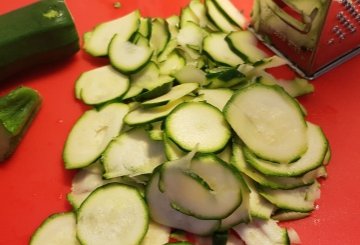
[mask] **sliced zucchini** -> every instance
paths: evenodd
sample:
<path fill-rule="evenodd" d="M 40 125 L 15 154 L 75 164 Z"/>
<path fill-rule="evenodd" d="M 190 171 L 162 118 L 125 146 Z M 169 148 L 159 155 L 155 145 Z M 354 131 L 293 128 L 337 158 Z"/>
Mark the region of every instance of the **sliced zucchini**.
<path fill-rule="evenodd" d="M 144 128 L 135 128 L 121 134 L 112 141 L 102 155 L 102 160 L 105 170 L 104 177 L 108 179 L 120 176 L 134 176 L 151 173 L 153 169 L 165 161 L 164 151 L 162 142 L 152 140 Z"/>
<path fill-rule="evenodd" d="M 105 149 L 110 141 L 116 136 L 118 135 L 123 125 L 123 117 L 127 114 L 129 109 L 127 105 L 120 103 L 113 103 L 105 106 L 98 111 L 95 109 L 88 110 L 80 117 L 70 132 L 65 143 L 63 154 L 63 159 L 65 163 L 65 168 L 69 169 L 73 169 L 85 167 L 94 162 L 101 154 Z"/>
<path fill-rule="evenodd" d="M 202 1 L 198 0 L 191 0 L 188 6 L 190 6 L 189 7 L 197 18 L 198 20 L 198 25 L 203 28 L 208 28 L 214 31 L 216 30 L 216 27 L 212 25 L 213 24 L 209 22 L 207 15 L 207 11 L 205 6 Z"/>
<path fill-rule="evenodd" d="M 107 65 L 102 67 L 101 67 L 82 73 L 80 77 L 76 81 L 75 88 L 75 92 L 76 98 L 82 100 L 86 104 L 92 105 L 96 104 L 100 104 L 114 99 L 122 96 L 126 93 L 129 88 L 130 84 L 129 78 L 115 70 L 111 65 Z"/>
<path fill-rule="evenodd" d="M 248 31 L 236 31 L 238 32 L 233 32 L 228 35 L 227 34 L 226 41 L 228 42 L 229 46 L 233 52 L 240 56 L 245 62 L 250 63 L 255 63 L 267 57 L 266 53 L 257 47 L 257 39 L 252 32 Z"/>
<path fill-rule="evenodd" d="M 161 54 L 165 48 L 170 39 L 170 33 L 169 31 L 167 22 L 163 19 L 160 18 L 156 18 L 152 20 L 151 25 L 151 30 L 152 28 L 150 39 L 150 46 L 154 51 L 154 55 L 157 56 Z"/>
<path fill-rule="evenodd" d="M 202 89 L 198 90 L 199 95 L 202 95 L 204 100 L 208 103 L 214 106 L 220 110 L 221 112 L 227 102 L 235 92 L 230 89 L 225 88 L 221 89 L 222 88 L 219 89 Z"/>
<path fill-rule="evenodd" d="M 167 195 L 174 207 L 178 208 L 179 211 L 192 216 L 203 219 L 219 219 L 227 217 L 230 214 L 241 204 L 242 198 L 241 192 L 242 188 L 241 183 L 238 178 L 237 173 L 226 163 L 222 161 L 214 155 L 201 155 L 193 158 L 189 164 L 186 157 L 178 160 L 165 163 L 161 169 L 161 185 L 165 194 Z M 180 186 L 183 188 L 178 188 Z"/>
<path fill-rule="evenodd" d="M 72 212 L 68 212 L 64 213 L 60 213 L 54 214 L 50 216 L 40 225 L 32 236 L 29 245 L 46 245 L 51 244 L 55 245 L 59 244 L 59 245 L 63 244 L 72 245 L 80 245 L 80 243 L 77 239 L 76 234 L 76 215 Z"/>
<path fill-rule="evenodd" d="M 309 216 L 310 214 L 310 212 L 300 212 L 285 210 L 279 209 L 281 210 L 278 210 L 273 214 L 271 218 L 275 220 L 281 221 L 285 221 L 301 219 Z"/>
<path fill-rule="evenodd" d="M 279 226 L 275 221 L 271 220 L 256 220 L 249 224 L 240 224 L 233 228 L 234 230 L 241 238 L 247 245 L 256 245 L 260 244 L 269 245 L 289 245 L 289 240 L 288 235 L 286 229 Z"/>
<path fill-rule="evenodd" d="M 160 73 L 162 74 L 169 75 L 173 75 L 178 71 L 182 69 L 186 64 L 186 60 L 177 52 L 174 51 L 168 55 L 166 60 L 160 63 L 159 62 Z"/>
<path fill-rule="evenodd" d="M 225 147 L 231 136 L 231 132 L 221 112 L 215 107 L 209 104 L 202 102 L 186 102 L 177 106 L 165 120 L 165 129 L 166 133 L 177 145 L 186 150 L 190 151 L 196 148 L 198 152 L 206 153 L 209 152 L 215 152 L 219 151 Z"/>
<path fill-rule="evenodd" d="M 165 83 L 148 91 L 142 93 L 132 98 L 136 101 L 141 102 L 148 100 L 150 100 L 163 95 L 169 92 L 173 86 L 173 82 L 168 82 L 166 83 Z"/>
<path fill-rule="evenodd" d="M 186 100 L 183 98 L 181 98 L 165 105 L 156 107 L 148 108 L 143 108 L 141 107 L 130 112 L 125 116 L 124 121 L 126 124 L 134 126 L 135 125 L 142 125 L 147 123 L 156 122 L 161 120 L 167 116 L 176 106 L 184 102 Z"/>
<path fill-rule="evenodd" d="M 218 228 L 220 222 L 217 220 L 202 220 L 182 213 L 176 210 L 171 207 L 171 202 L 166 194 L 162 193 L 159 189 L 159 171 L 155 171 L 152 176 L 146 188 L 146 199 L 149 209 L 150 214 L 153 220 L 161 224 L 178 229 L 190 232 L 194 234 L 205 235 L 211 234 L 213 232 Z"/>
<path fill-rule="evenodd" d="M 197 83 L 201 86 L 203 86 L 207 84 L 206 76 L 205 72 L 195 66 L 189 65 L 184 66 L 184 67 L 174 74 L 175 79 L 180 83 Z"/>
<path fill-rule="evenodd" d="M 169 92 L 163 95 L 153 99 L 142 102 L 142 106 L 144 107 L 148 107 L 161 106 L 165 105 L 181 98 L 197 89 L 200 86 L 196 83 L 185 83 L 172 87 Z"/>
<path fill-rule="evenodd" d="M 138 30 L 138 34 L 139 33 L 144 37 L 147 39 L 149 39 L 151 35 L 152 29 L 152 22 L 151 18 L 142 18 L 141 17 L 139 26 Z"/>
<path fill-rule="evenodd" d="M 204 37 L 208 34 L 206 31 L 197 24 L 188 21 L 182 25 L 177 36 L 177 41 L 179 45 L 192 47 L 198 50 L 201 50 Z"/>
<path fill-rule="evenodd" d="M 257 170 L 262 173 L 266 175 L 276 176 L 291 177 L 304 175 L 304 174 L 321 166 L 327 150 L 328 142 L 325 137 L 320 127 L 308 122 L 307 132 L 306 134 L 308 148 L 306 152 L 297 160 L 293 162 L 289 163 L 276 163 L 257 158 L 253 153 L 244 147 L 244 153 L 248 163 Z M 312 181 L 306 178 L 309 178 L 305 176 L 303 181 Z"/>
<path fill-rule="evenodd" d="M 234 53 L 229 47 L 229 46 L 225 40 L 226 34 L 224 33 L 212 33 L 207 36 L 204 39 L 203 47 L 203 51 L 213 60 L 218 63 L 221 64 L 232 66 L 236 66 L 244 63 L 243 59 Z"/>
<path fill-rule="evenodd" d="M 171 139 L 170 140 L 166 134 L 163 134 L 164 147 L 166 158 L 171 161 L 174 160 L 178 159 L 186 155 L 187 152 L 178 147 Z"/>
<path fill-rule="evenodd" d="M 116 34 L 111 41 L 109 45 L 109 58 L 112 65 L 114 67 L 124 74 L 131 74 L 135 73 L 140 70 L 150 61 L 153 51 L 150 47 L 141 45 L 137 45 L 132 43 L 128 41 L 124 41 L 122 37 L 118 34 Z"/>
<path fill-rule="evenodd" d="M 114 35 L 117 35 L 119 40 L 120 39 L 123 41 L 127 41 L 138 29 L 140 21 L 140 12 L 137 10 L 117 19 L 102 23 L 94 28 L 92 31 L 87 33 L 84 39 L 84 47 L 85 51 L 94 56 L 104 56 L 108 54 L 108 47 Z"/>
<path fill-rule="evenodd" d="M 237 91 L 224 108 L 224 113 L 227 120 L 236 133 L 255 154 L 260 157 L 271 161 L 287 163 L 291 162 L 299 158 L 307 150 L 307 126 L 300 108 L 297 102 L 280 87 L 276 86 L 268 86 L 260 84 L 253 84 Z"/>
<path fill-rule="evenodd" d="M 186 22 L 192 22 L 198 24 L 199 24 L 199 20 L 198 18 L 189 6 L 187 6 L 181 9 L 180 17 L 180 21 L 179 25 L 180 28 L 184 26 Z"/>
<path fill-rule="evenodd" d="M 96 189 L 84 202 L 79 209 L 77 215 L 77 234 L 78 238 L 82 244 L 118 244 L 131 245 L 140 243 L 147 232 L 149 221 L 149 216 L 145 202 L 140 193 L 134 188 L 123 184 L 111 183 Z M 132 229 L 128 229 L 130 223 Z"/>
<path fill-rule="evenodd" d="M 318 182 L 314 182 L 312 185 L 298 188 L 290 190 L 279 190 L 267 188 L 259 188 L 258 190 L 261 195 L 270 202 L 279 208 L 299 212 L 311 212 L 314 208 L 314 202 L 319 198 L 320 192 L 320 185 Z"/>
<path fill-rule="evenodd" d="M 247 22 L 245 17 L 234 5 L 230 0 L 212 0 L 212 1 L 224 16 L 231 22 L 241 28 L 245 28 Z"/>
<path fill-rule="evenodd" d="M 231 23 L 224 13 L 218 8 L 213 0 L 205 0 L 205 4 L 207 11 L 208 16 L 210 20 L 214 23 L 216 27 L 220 29 L 222 32 L 227 33 L 240 30 L 240 27 Z"/>
<path fill-rule="evenodd" d="M 295 177 L 281 177 L 266 175 L 260 172 L 253 168 L 250 164 L 246 162 L 242 147 L 234 142 L 233 147 L 233 159 L 232 164 L 236 167 L 247 176 L 259 184 L 263 186 L 275 189 L 291 189 L 303 186 L 312 184 L 317 177 L 319 177 L 315 170 L 307 173 L 303 176 Z"/>
<path fill-rule="evenodd" d="M 170 39 L 163 51 L 157 58 L 157 62 L 161 63 L 167 60 L 170 54 L 172 54 L 176 49 L 178 45 L 177 39 L 175 38 L 171 39 Z"/>
<path fill-rule="evenodd" d="M 162 245 L 168 242 L 169 241 L 171 228 L 157 223 L 153 221 L 150 221 L 148 229 L 146 234 L 140 245 Z"/>

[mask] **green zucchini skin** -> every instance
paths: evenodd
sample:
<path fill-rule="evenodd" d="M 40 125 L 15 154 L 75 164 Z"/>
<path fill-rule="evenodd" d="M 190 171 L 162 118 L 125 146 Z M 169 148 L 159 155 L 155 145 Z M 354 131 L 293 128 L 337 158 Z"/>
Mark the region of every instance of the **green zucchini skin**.
<path fill-rule="evenodd" d="M 79 37 L 71 15 L 63 0 L 43 0 L 12 11 L 0 16 L 0 81 L 25 69 L 71 56 L 80 49 L 79 42 Z"/>
<path fill-rule="evenodd" d="M 0 162 L 5 160 L 12 155 L 15 150 L 19 144 L 23 136 L 32 122 L 39 109 L 41 105 L 42 99 L 38 92 L 28 87 L 21 86 L 13 90 L 7 94 L 0 97 Z"/>

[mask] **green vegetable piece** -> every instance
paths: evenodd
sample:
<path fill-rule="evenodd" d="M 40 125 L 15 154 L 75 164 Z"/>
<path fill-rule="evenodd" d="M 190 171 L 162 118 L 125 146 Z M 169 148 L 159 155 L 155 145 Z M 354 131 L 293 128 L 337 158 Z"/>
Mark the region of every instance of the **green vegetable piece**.
<path fill-rule="evenodd" d="M 34 3 L 4 14 L 0 16 L 0 80 L 4 80 L 10 76 L 16 74 L 25 69 L 29 69 L 41 64 L 44 64 L 71 56 L 79 50 L 79 38 L 71 15 L 63 0 L 42 0 Z"/>
<path fill-rule="evenodd" d="M 28 128 L 33 119 L 41 104 L 41 98 L 38 92 L 30 88 L 26 87 L 19 87 L 4 96 L 0 97 L 0 162 L 6 159 L 13 153 L 20 142 L 22 137 Z"/>

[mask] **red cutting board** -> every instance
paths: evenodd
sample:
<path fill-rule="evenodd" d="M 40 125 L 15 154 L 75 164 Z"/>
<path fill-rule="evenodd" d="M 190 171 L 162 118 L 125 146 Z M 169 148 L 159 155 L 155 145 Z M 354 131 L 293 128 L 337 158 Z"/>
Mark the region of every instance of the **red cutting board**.
<path fill-rule="evenodd" d="M 0 83 L 0 95 L 20 85 L 26 85 L 38 90 L 43 95 L 43 106 L 12 158 L 0 165 L 0 245 L 18 245 L 27 244 L 31 235 L 38 225 L 50 214 L 71 209 L 66 200 L 66 193 L 69 192 L 73 171 L 64 170 L 61 156 L 64 142 L 71 127 L 84 110 L 84 106 L 74 99 L 74 82 L 81 72 L 88 70 L 101 64 L 105 64 L 106 60 L 95 59 L 80 51 L 73 57 L 67 60 L 22 73 L 6 82 Z M 360 68 L 360 55 L 314 81 L 315 93 L 299 99 L 308 111 L 308 120 L 321 125 L 330 142 L 333 154 L 328 170 L 329 177 L 322 184 L 321 198 L 317 203 L 317 207 L 310 217 L 300 220 L 282 224 L 293 227 L 297 230 L 304 245 L 349 245 L 358 244 L 360 236 L 360 191 L 358 187 L 360 183 Z M 80 35 L 89 30 L 97 23 L 118 17 L 135 9 L 139 8 L 144 16 L 165 17 L 179 13 L 181 7 L 187 4 L 188 0 L 120 0 L 122 7 L 118 9 L 113 7 L 115 0 L 67 0 L 68 6 L 73 15 Z M 4 1 L 0 1 L 0 14 L 33 2 L 33 0 Z M 232 0 L 249 17 L 253 0 Z M 292 74 L 288 69 L 281 69 L 274 72 L 279 76 L 288 76 Z"/>

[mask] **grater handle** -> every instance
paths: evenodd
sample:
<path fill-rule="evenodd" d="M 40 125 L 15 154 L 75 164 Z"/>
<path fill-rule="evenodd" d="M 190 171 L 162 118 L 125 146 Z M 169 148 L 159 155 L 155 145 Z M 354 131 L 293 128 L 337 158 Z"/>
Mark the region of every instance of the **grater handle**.
<path fill-rule="evenodd" d="M 265 1 L 268 6 L 273 12 L 278 17 L 287 24 L 298 31 L 303 33 L 307 33 L 311 30 L 312 23 L 318 12 L 317 8 L 314 9 L 309 16 L 299 11 L 292 6 L 287 3 L 283 0 L 265 0 Z"/>

